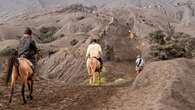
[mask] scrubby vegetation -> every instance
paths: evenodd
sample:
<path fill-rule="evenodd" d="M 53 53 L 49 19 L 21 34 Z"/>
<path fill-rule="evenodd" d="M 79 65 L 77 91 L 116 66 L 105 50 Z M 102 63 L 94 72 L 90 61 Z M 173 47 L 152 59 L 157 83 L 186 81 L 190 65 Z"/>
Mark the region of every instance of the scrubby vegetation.
<path fill-rule="evenodd" d="M 101 73 L 100 74 L 100 76 L 99 75 L 97 72 L 96 74 L 95 85 L 105 84 L 107 81 L 107 72 L 105 67 L 103 67 L 103 69 Z M 85 77 L 85 80 L 82 82 L 80 83 L 85 85 L 89 83 L 88 72 Z M 101 80 L 97 79 L 100 77 L 100 79 Z"/>
<path fill-rule="evenodd" d="M 39 31 L 40 32 L 39 37 L 40 42 L 43 43 L 47 43 L 55 40 L 56 39 L 52 36 L 57 32 L 58 29 L 55 27 L 41 27 Z"/>
<path fill-rule="evenodd" d="M 183 57 L 187 57 L 189 58 L 193 56 L 193 51 L 195 50 L 194 41 L 195 43 L 195 38 L 193 38 L 189 35 L 182 32 L 176 32 L 173 30 L 165 32 L 166 31 L 159 30 L 149 34 L 149 41 L 151 44 L 151 48 L 150 46 L 151 51 L 151 55 L 156 58 L 163 60 L 176 58 Z"/>
<path fill-rule="evenodd" d="M 6 48 L 1 50 L 0 51 L 0 56 L 9 56 L 15 54 L 17 54 L 17 50 L 13 48 L 9 47 Z"/>

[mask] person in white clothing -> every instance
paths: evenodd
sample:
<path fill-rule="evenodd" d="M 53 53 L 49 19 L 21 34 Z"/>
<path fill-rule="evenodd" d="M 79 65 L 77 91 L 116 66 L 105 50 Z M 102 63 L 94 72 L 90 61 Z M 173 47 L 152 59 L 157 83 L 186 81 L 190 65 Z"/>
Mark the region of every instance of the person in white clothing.
<path fill-rule="evenodd" d="M 142 56 L 140 55 L 138 55 L 136 61 L 136 71 L 138 75 L 143 69 L 144 67 L 144 60 Z"/>
<path fill-rule="evenodd" d="M 97 39 L 92 39 L 90 44 L 87 49 L 86 58 L 95 58 L 99 61 L 101 65 L 100 64 L 100 68 L 101 70 L 103 66 L 102 55 L 102 49 L 100 45 L 100 44 L 97 43 Z"/>

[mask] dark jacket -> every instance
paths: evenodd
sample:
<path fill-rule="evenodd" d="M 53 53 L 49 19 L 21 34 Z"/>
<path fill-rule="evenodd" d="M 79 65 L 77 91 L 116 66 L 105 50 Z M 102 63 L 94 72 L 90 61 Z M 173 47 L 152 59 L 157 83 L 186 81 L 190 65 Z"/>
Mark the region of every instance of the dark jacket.
<path fill-rule="evenodd" d="M 24 57 L 28 59 L 34 64 L 35 64 L 35 58 L 36 60 L 35 56 L 37 53 L 37 47 L 35 41 L 30 37 L 23 37 L 20 41 L 19 48 L 18 49 L 18 53 L 19 57 L 23 55 Z"/>

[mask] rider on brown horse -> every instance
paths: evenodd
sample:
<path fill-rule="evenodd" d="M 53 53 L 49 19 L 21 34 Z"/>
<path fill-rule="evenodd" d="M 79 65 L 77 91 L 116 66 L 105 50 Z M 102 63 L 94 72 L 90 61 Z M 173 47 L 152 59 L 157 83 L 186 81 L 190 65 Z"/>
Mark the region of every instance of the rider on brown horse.
<path fill-rule="evenodd" d="M 101 65 L 100 66 L 100 70 L 101 70 L 103 66 L 102 55 L 102 49 L 100 45 L 100 44 L 97 43 L 97 39 L 92 39 L 91 42 L 92 43 L 88 46 L 86 56 L 88 58 L 92 58 L 92 57 L 97 59 L 100 63 Z"/>
<path fill-rule="evenodd" d="M 25 86 L 27 85 L 29 90 L 29 94 L 27 98 L 28 98 L 31 100 L 33 99 L 32 95 L 33 89 L 33 75 L 35 72 L 36 61 L 35 56 L 37 53 L 37 48 L 34 40 L 32 40 L 32 32 L 30 28 L 26 28 L 25 32 L 24 33 L 24 37 L 20 40 L 20 44 L 17 52 L 20 58 L 18 58 L 17 54 L 12 55 L 9 60 L 8 65 L 7 78 L 6 82 L 8 85 L 8 83 L 11 78 L 11 90 L 9 103 L 13 102 L 12 101 L 12 97 L 14 92 L 14 90 L 16 83 L 17 77 L 19 76 L 21 80 L 22 87 L 21 91 L 24 103 L 25 105 L 27 102 L 25 96 Z"/>
<path fill-rule="evenodd" d="M 35 70 L 36 64 L 36 59 L 35 55 L 36 55 L 38 50 L 35 42 L 32 38 L 32 30 L 30 28 L 26 28 L 26 31 L 25 29 L 24 34 L 20 41 L 20 44 L 18 49 L 18 53 L 19 57 L 23 57 L 28 59 L 33 65 L 32 66 L 33 71 L 35 72 L 36 68 Z"/>

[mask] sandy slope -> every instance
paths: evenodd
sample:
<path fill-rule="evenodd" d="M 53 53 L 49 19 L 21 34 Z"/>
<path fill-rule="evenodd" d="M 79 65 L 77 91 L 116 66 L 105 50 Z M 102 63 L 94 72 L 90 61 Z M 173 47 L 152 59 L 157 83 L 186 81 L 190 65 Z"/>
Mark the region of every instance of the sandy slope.
<path fill-rule="evenodd" d="M 8 106 L 7 104 L 8 100 L 8 89 L 2 84 L 4 84 L 1 79 L 0 86 L 0 99 L 0 108 L 3 110 L 22 110 L 20 109 L 47 110 L 57 109 L 64 110 L 130 110 L 191 110 L 195 110 L 195 93 L 194 95 L 195 87 L 195 80 L 194 72 L 195 62 L 189 59 L 177 59 L 173 60 L 161 62 L 155 62 L 147 65 L 145 69 L 142 74 L 138 75 L 134 82 L 132 87 L 131 83 L 127 83 L 122 85 L 114 86 L 93 87 L 83 86 L 70 86 L 58 81 L 37 80 L 35 81 L 34 96 L 34 100 L 27 105 L 21 105 L 22 102 L 20 94 L 20 87 L 18 84 L 14 97 L 13 103 Z"/>

